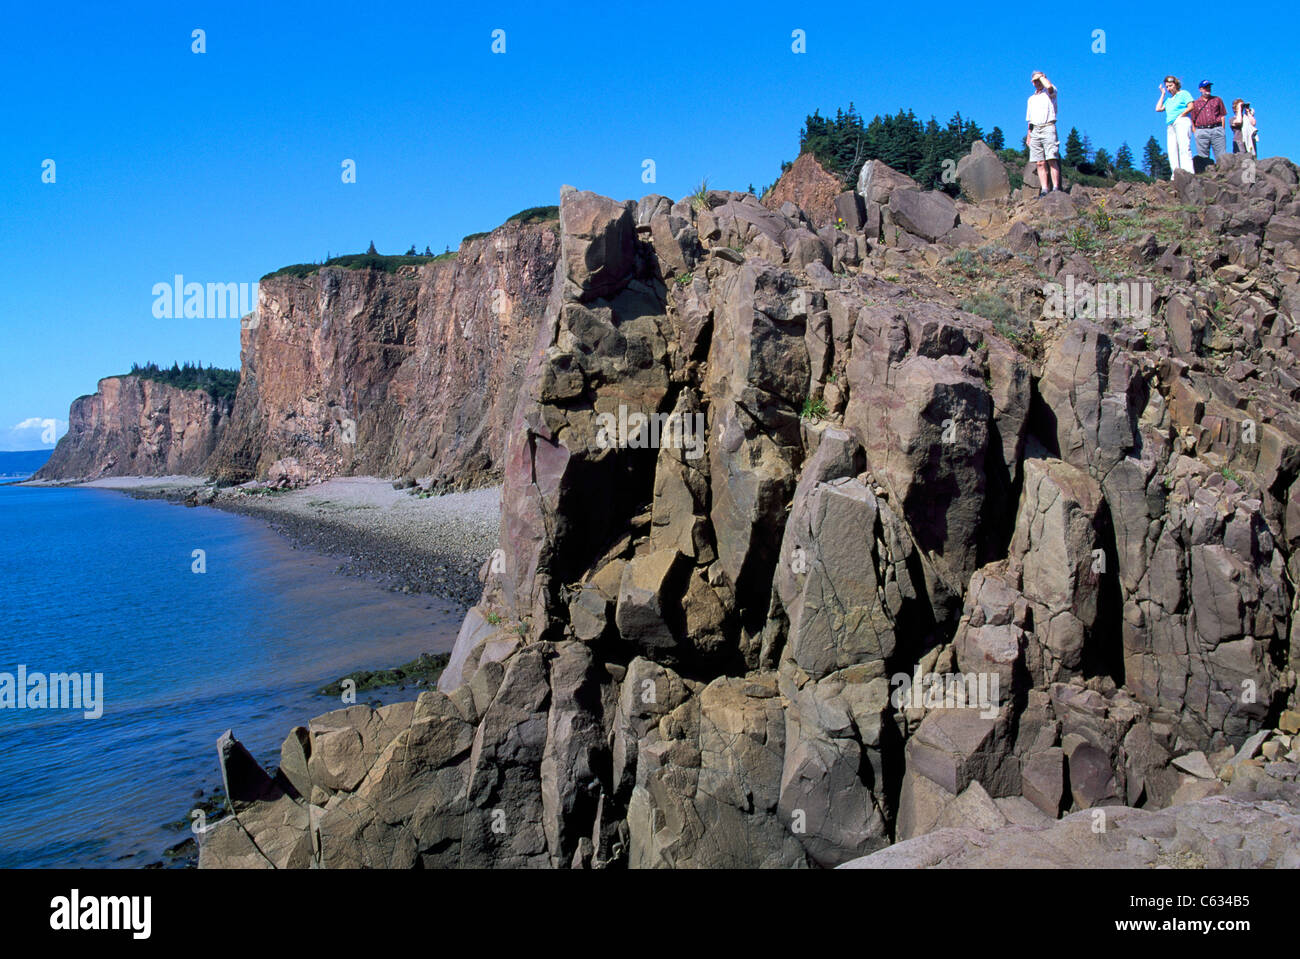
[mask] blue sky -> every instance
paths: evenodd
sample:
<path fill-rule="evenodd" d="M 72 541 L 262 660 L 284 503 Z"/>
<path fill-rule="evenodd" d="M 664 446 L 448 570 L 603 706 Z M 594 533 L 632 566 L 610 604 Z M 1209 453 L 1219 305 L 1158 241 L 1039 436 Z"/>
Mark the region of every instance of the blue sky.
<path fill-rule="evenodd" d="M 854 102 L 865 116 L 907 108 L 944 120 L 955 111 L 1019 137 L 1031 70 L 1043 69 L 1059 87 L 1061 124 L 1075 126 L 1112 152 L 1126 139 L 1137 155 L 1149 135 L 1164 136 L 1154 106 L 1160 77 L 1174 71 L 1190 86 L 1208 77 L 1226 102 L 1239 95 L 1255 103 L 1262 155 L 1300 156 L 1300 133 L 1290 118 L 1300 92 L 1293 64 L 1296 15 L 1280 5 L 1244 7 L 1239 42 L 1220 8 L 1187 7 L 1184 30 L 1171 30 L 1169 7 L 1083 12 L 1056 7 L 1043 24 L 1019 3 L 996 12 L 971 4 L 871 7 L 770 4 L 587 4 L 387 5 L 320 2 L 305 4 L 11 4 L 0 39 L 0 264 L 0 449 L 38 449 L 44 421 L 65 422 L 70 401 L 135 360 L 239 365 L 237 319 L 155 319 L 152 287 L 182 273 L 188 282 L 251 283 L 278 266 L 363 250 L 372 239 L 384 254 L 430 245 L 437 253 L 529 206 L 555 203 L 562 183 L 626 199 L 656 192 L 680 198 L 707 175 L 713 186 L 738 189 L 769 184 L 794 154 L 803 117 Z M 191 52 L 194 29 L 206 31 L 206 53 Z M 345 158 L 356 161 L 356 183 L 340 180 Z M 505 30 L 506 53 L 491 52 L 494 29 Z M 641 182 L 646 158 L 655 160 L 657 183 Z M 795 29 L 806 31 L 806 53 L 791 52 Z M 55 160 L 55 183 L 42 183 L 44 160 Z M 1201 11 L 1215 25 L 1202 35 L 1194 28 Z M 1092 52 L 1097 29 L 1105 30 L 1105 53 Z"/>

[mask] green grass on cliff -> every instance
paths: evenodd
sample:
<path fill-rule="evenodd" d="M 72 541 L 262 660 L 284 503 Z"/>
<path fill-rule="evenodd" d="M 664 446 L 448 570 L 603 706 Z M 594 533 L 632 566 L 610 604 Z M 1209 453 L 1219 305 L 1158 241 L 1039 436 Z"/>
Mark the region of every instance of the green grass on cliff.
<path fill-rule="evenodd" d="M 359 270 L 366 269 L 376 269 L 391 274 L 404 266 L 417 266 L 454 258 L 457 254 L 456 250 L 437 255 L 384 255 L 369 252 L 329 258 L 322 263 L 303 263 L 286 266 L 264 275 L 263 280 L 283 276 L 303 278 L 316 274 L 324 267 L 334 267 Z M 505 222 L 525 225 L 559 223 L 559 206 L 540 206 L 525 209 L 508 218 Z M 462 244 L 487 236 L 488 231 L 468 235 L 462 239 Z"/>
<path fill-rule="evenodd" d="M 263 280 L 280 276 L 306 277 L 314 274 L 324 267 L 334 267 L 359 270 L 366 269 L 375 269 L 390 274 L 395 273 L 401 266 L 417 266 L 456 257 L 454 251 L 434 256 L 416 255 L 387 255 L 363 253 L 333 257 L 321 263 L 295 264 L 281 268 L 262 277 Z"/>
<path fill-rule="evenodd" d="M 519 223 L 524 225 L 539 224 L 559 220 L 559 206 L 552 205 L 528 208 L 508 218 L 505 223 Z"/>
<path fill-rule="evenodd" d="M 142 365 L 134 362 L 128 375 L 161 383 L 179 389 L 207 391 L 215 400 L 232 399 L 235 395 L 240 377 L 240 371 L 204 366 L 200 363 L 195 366 L 187 362 L 183 365 L 174 364 L 169 368 L 162 368 L 151 362 Z"/>

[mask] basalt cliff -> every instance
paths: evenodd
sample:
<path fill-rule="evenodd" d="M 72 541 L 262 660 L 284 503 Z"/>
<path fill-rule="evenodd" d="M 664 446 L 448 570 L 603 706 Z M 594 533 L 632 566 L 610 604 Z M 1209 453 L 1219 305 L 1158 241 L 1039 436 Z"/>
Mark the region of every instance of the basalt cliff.
<path fill-rule="evenodd" d="M 232 814 L 202 837 L 203 867 L 1044 865 L 1300 865 L 1297 577 L 1300 573 L 1300 176 L 1288 160 L 1227 160 L 1209 173 L 1160 184 L 1015 195 L 982 143 L 959 167 L 970 202 L 927 191 L 877 161 L 833 201 L 834 222 L 820 228 L 791 202 L 769 210 L 747 193 L 621 202 L 565 188 L 558 262 L 505 438 L 501 540 L 438 688 L 404 704 L 345 707 L 290 732 L 272 777 L 228 734 L 219 747 Z M 324 294 L 286 287 L 285 310 L 264 320 L 271 338 Z M 372 333 L 372 363 L 388 362 Z"/>
<path fill-rule="evenodd" d="M 533 223 L 508 222 L 492 232 L 465 239 L 456 256 L 394 270 L 323 267 L 305 276 L 271 274 L 259 283 L 258 310 L 241 321 L 241 371 L 236 398 L 206 419 L 201 437 L 196 427 L 199 392 L 161 390 L 156 383 L 121 390 L 122 377 L 101 381 L 100 393 L 74 403 L 70 428 L 40 478 L 65 479 L 170 473 L 209 475 L 224 485 L 262 479 L 294 486 L 344 474 L 397 477 L 442 490 L 500 482 L 505 434 L 549 290 L 560 246 L 554 222 Z"/>
<path fill-rule="evenodd" d="M 207 467 L 220 483 L 265 478 L 278 462 L 305 482 L 342 474 L 407 477 L 446 489 L 500 481 L 504 437 L 549 289 L 560 244 L 554 224 L 509 224 L 465 242 L 454 258 L 395 271 L 324 268 L 309 277 L 271 276 L 259 285 L 259 311 L 241 330 L 241 380 L 230 425 Z"/>

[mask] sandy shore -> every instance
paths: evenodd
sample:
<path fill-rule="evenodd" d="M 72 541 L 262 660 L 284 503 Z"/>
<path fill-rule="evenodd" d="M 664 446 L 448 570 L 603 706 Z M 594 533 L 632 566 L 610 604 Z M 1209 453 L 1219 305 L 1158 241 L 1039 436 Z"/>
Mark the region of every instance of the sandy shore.
<path fill-rule="evenodd" d="M 237 487 L 215 490 L 203 476 L 169 476 L 161 477 L 112 477 L 83 482 L 30 482 L 29 486 L 72 486 L 116 490 L 140 498 L 154 498 L 193 504 L 211 506 L 264 520 L 298 547 L 342 558 L 341 572 L 372 577 L 395 590 L 432 593 L 466 607 L 477 601 L 482 589 L 477 573 L 497 545 L 500 510 L 500 486 L 425 498 L 394 488 L 389 480 L 367 477 L 343 477 L 301 489 L 285 491 Z"/>

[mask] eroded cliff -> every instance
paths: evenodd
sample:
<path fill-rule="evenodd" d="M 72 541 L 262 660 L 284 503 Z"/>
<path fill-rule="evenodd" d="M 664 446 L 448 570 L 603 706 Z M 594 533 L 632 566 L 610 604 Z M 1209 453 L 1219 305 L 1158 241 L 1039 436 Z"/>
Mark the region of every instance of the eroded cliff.
<path fill-rule="evenodd" d="M 77 398 L 70 407 L 68 432 L 61 438 L 49 460 L 33 478 L 50 480 L 89 479 L 111 476 L 200 475 L 227 425 L 232 407 L 229 398 L 217 399 L 204 390 L 180 389 L 148 378 L 128 375 L 100 379 L 96 393 Z"/>
<path fill-rule="evenodd" d="M 311 277 L 271 276 L 260 282 L 258 311 L 241 329 L 241 381 L 230 424 L 207 468 L 220 482 L 265 478 L 276 461 L 289 460 L 295 477 L 308 481 L 349 474 L 430 479 L 441 488 L 460 488 L 499 481 L 505 429 L 550 287 L 559 245 L 554 224 L 508 224 L 464 243 L 456 257 L 391 272 L 325 267 Z"/>

